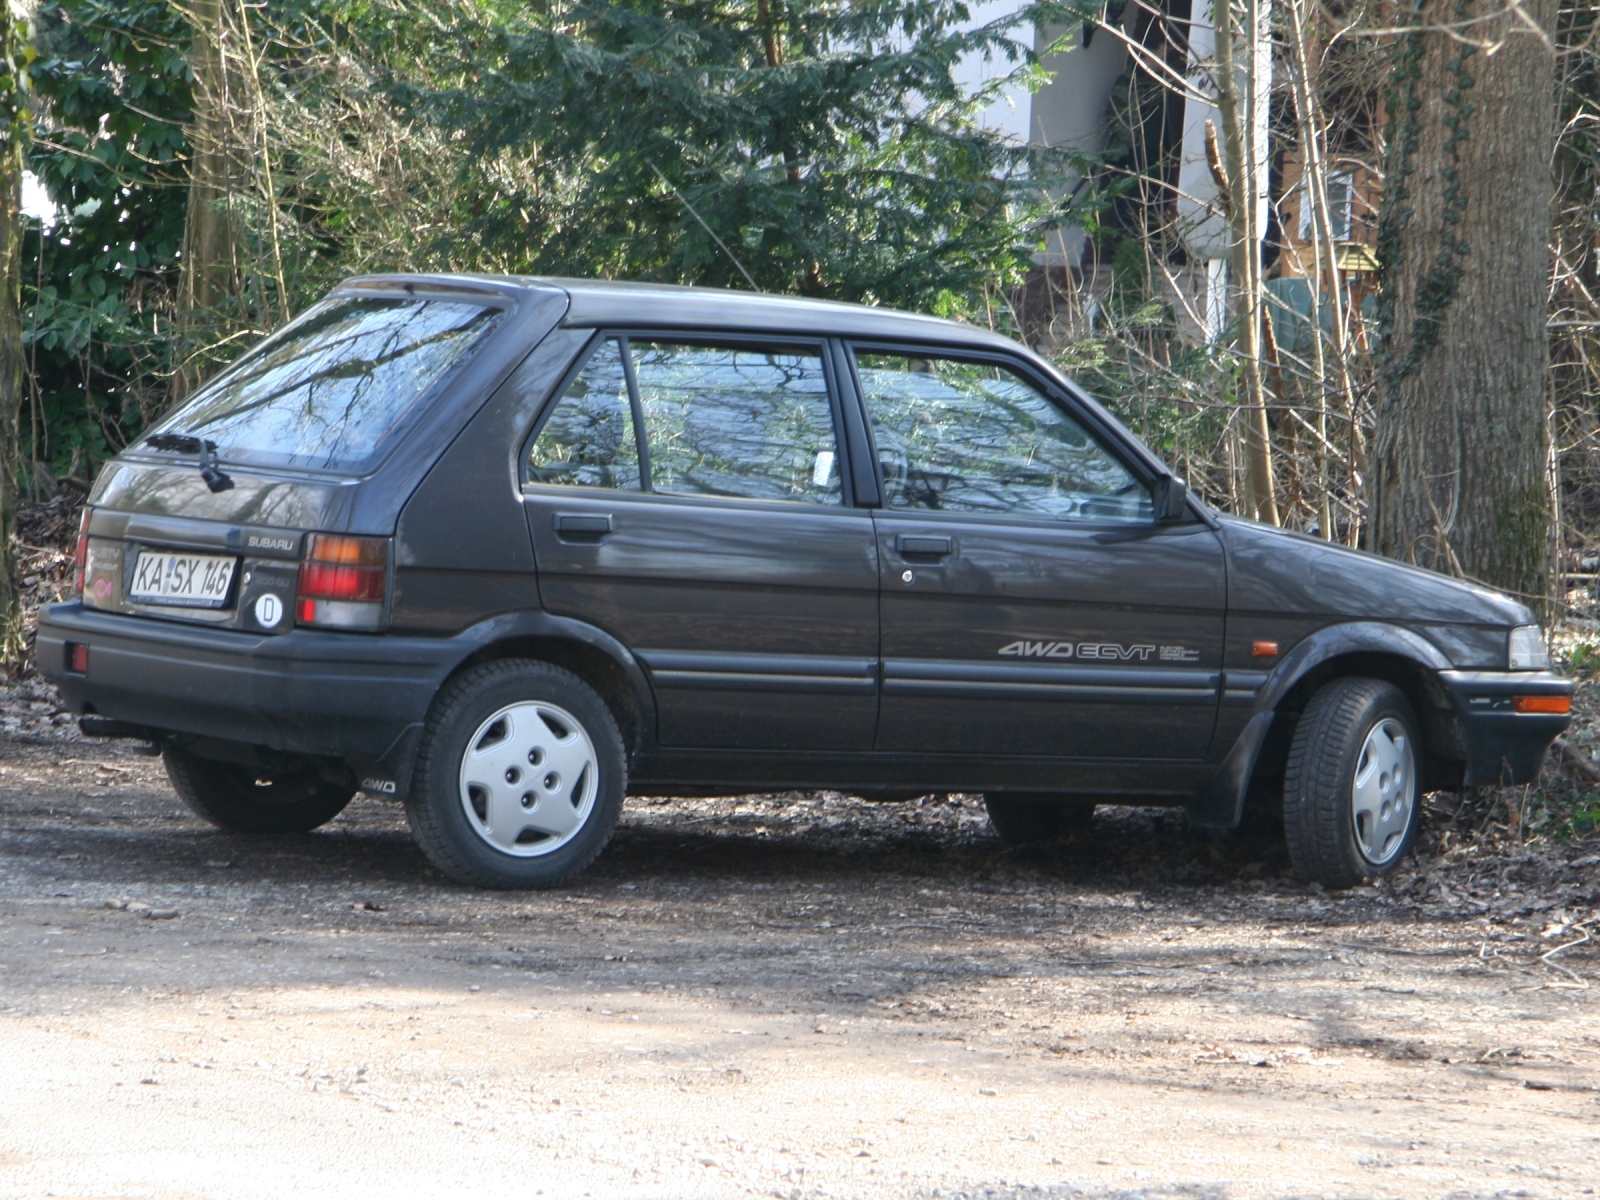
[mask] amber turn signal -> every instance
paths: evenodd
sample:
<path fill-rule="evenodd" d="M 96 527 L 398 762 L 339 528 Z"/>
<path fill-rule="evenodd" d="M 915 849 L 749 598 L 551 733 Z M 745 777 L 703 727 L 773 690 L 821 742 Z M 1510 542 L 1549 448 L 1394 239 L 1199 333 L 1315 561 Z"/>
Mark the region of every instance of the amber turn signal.
<path fill-rule="evenodd" d="M 1251 651 L 1252 657 L 1258 658 L 1275 657 L 1279 654 L 1279 647 L 1276 641 L 1253 641 Z"/>
<path fill-rule="evenodd" d="M 1535 714 L 1569 714 L 1571 710 L 1571 697 L 1556 695 L 1524 695 L 1512 697 L 1513 712 Z"/>

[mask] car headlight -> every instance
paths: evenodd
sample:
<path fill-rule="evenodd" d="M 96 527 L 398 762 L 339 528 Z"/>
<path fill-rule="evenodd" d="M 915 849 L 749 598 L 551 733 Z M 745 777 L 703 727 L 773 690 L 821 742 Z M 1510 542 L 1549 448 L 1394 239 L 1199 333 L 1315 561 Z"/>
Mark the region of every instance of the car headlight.
<path fill-rule="evenodd" d="M 1531 670 L 1550 669 L 1551 662 L 1547 646 L 1541 629 L 1538 625 L 1526 625 L 1512 628 L 1509 641 L 1508 669 L 1513 670 Z"/>

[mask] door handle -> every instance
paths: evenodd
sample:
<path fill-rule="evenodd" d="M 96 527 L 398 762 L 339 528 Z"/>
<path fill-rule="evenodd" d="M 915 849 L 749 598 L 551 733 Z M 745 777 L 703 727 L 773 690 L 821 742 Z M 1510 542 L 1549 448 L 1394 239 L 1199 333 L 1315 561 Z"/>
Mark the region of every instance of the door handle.
<path fill-rule="evenodd" d="M 610 514 L 589 514 L 557 513 L 554 517 L 554 529 L 559 536 L 600 538 L 612 532 L 612 518 Z"/>
<path fill-rule="evenodd" d="M 898 549 L 903 556 L 934 557 L 947 557 L 952 553 L 953 545 L 952 539 L 946 536 L 911 535 L 903 534 L 898 537 Z"/>

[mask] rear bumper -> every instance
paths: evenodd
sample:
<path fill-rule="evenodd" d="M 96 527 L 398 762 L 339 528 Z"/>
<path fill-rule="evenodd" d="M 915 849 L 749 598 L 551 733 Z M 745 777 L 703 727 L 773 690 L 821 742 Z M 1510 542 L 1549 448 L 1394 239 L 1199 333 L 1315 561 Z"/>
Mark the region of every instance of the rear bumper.
<path fill-rule="evenodd" d="M 1463 786 L 1519 784 L 1532 782 L 1537 776 L 1545 754 L 1553 739 L 1571 725 L 1570 714 L 1517 713 L 1512 709 L 1514 696 L 1572 696 L 1574 688 L 1572 681 L 1550 672 L 1468 671 L 1442 671 L 1438 677 L 1451 696 L 1460 719 L 1462 750 L 1465 763 Z"/>
<path fill-rule="evenodd" d="M 451 670 L 476 648 L 453 639 L 360 636 L 299 629 L 274 637 L 98 612 L 75 602 L 51 606 L 41 613 L 35 647 L 37 667 L 56 684 L 73 712 L 89 712 L 159 730 L 268 747 L 277 751 L 339 758 L 379 784 L 374 790 L 403 793 L 416 741 L 434 695 Z M 66 645 L 70 642 L 89 646 L 87 674 L 69 672 Z"/>

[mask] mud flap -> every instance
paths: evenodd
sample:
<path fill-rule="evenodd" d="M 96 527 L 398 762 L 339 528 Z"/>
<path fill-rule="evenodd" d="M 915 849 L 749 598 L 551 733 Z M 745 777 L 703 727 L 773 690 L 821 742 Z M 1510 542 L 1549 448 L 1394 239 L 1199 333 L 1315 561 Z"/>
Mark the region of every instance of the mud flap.
<path fill-rule="evenodd" d="M 1253 715 L 1210 781 L 1187 805 L 1186 812 L 1192 824 L 1216 832 L 1231 830 L 1239 827 L 1253 770 L 1276 715 L 1272 710 Z"/>

